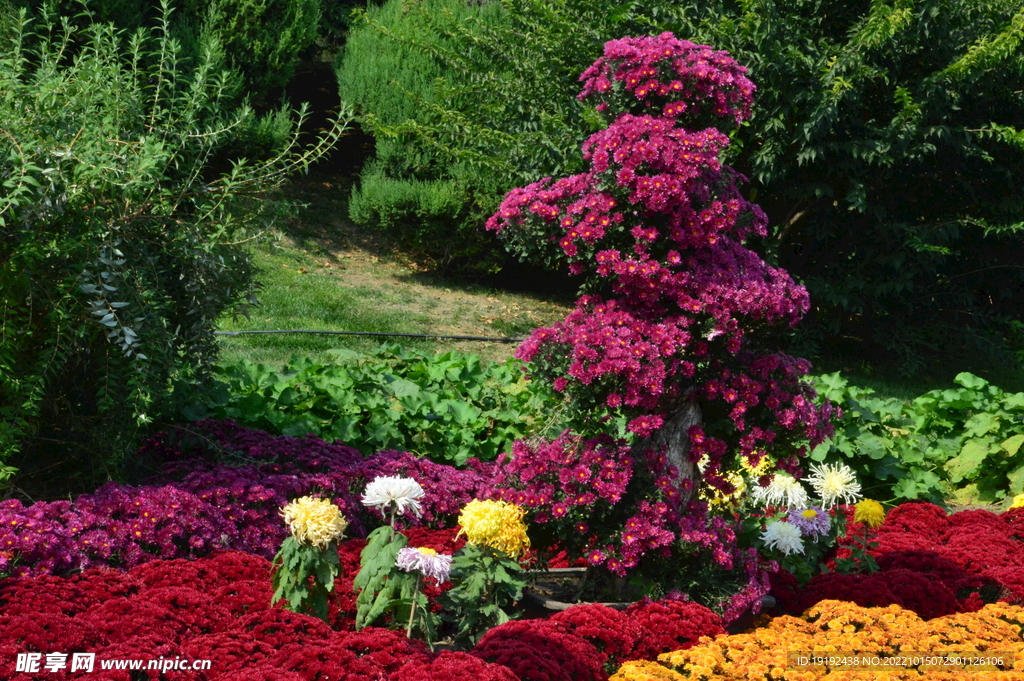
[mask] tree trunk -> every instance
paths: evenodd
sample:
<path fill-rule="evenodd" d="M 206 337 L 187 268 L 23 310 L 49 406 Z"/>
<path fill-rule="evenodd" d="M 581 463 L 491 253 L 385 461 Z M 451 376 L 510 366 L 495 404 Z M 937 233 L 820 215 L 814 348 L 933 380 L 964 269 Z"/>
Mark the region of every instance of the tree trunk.
<path fill-rule="evenodd" d="M 676 485 L 680 493 L 682 504 L 686 504 L 697 491 L 700 481 L 700 472 L 695 461 L 690 458 L 691 445 L 688 434 L 689 427 L 703 423 L 700 405 L 691 398 L 693 390 L 686 390 L 671 406 L 665 415 L 664 425 L 650 437 L 636 441 L 630 453 L 637 461 L 645 451 L 664 451 L 668 462 L 678 470 Z M 688 480 L 690 485 L 684 484 Z"/>

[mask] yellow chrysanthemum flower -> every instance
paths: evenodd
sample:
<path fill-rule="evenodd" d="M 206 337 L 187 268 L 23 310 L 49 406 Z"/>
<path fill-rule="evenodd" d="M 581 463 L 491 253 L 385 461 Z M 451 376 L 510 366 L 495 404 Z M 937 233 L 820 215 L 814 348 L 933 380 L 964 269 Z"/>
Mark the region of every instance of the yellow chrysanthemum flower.
<path fill-rule="evenodd" d="M 644 660 L 628 661 L 608 680 L 611 681 L 685 681 L 686 677 L 656 662 Z"/>
<path fill-rule="evenodd" d="M 332 541 L 341 539 L 348 525 L 339 508 L 326 499 L 307 496 L 298 499 L 281 508 L 281 514 L 295 539 L 301 543 L 323 548 Z"/>
<path fill-rule="evenodd" d="M 864 499 L 855 505 L 854 521 L 864 523 L 867 527 L 872 528 L 878 527 L 885 521 L 886 513 L 884 509 L 880 503 L 874 500 L 868 499 Z"/>
<path fill-rule="evenodd" d="M 458 520 L 460 527 L 459 535 L 465 535 L 469 544 L 487 546 L 499 550 L 516 559 L 530 544 L 523 519 L 526 512 L 522 507 L 502 501 L 482 500 L 474 500 L 463 508 Z"/>
<path fill-rule="evenodd" d="M 707 500 L 712 507 L 721 507 L 734 506 L 740 503 L 747 490 L 747 486 L 743 477 L 737 473 L 730 473 L 725 477 L 735 488 L 731 494 L 727 495 L 717 489 L 706 487 L 701 488 L 700 498 Z"/>
<path fill-rule="evenodd" d="M 771 459 L 767 456 L 762 456 L 762 457 L 758 465 L 754 467 L 750 465 L 746 457 L 741 457 L 740 464 L 746 474 L 752 477 L 759 477 L 766 474 L 773 466 Z"/>
<path fill-rule="evenodd" d="M 1015 508 L 1024 507 L 1024 494 L 1019 494 L 1014 496 L 1010 505 L 1009 508 Z"/>

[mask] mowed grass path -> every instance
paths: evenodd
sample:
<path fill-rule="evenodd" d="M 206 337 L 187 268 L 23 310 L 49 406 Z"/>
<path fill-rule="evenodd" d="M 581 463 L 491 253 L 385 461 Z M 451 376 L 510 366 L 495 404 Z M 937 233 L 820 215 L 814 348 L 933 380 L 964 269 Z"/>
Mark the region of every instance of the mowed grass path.
<path fill-rule="evenodd" d="M 423 270 L 410 257 L 378 235 L 367 235 L 346 220 L 347 186 L 316 178 L 296 183 L 288 190 L 307 205 L 286 226 L 286 235 L 277 243 L 259 245 L 252 250 L 263 289 L 256 294 L 260 304 L 250 311 L 250 318 L 225 316 L 220 321 L 220 331 L 263 330 L 322 330 L 524 338 L 533 328 L 550 325 L 564 318 L 571 308 L 565 294 L 519 293 L 437 277 Z M 322 361 L 329 360 L 332 348 L 365 352 L 386 342 L 398 342 L 406 348 L 428 353 L 455 350 L 477 354 L 488 360 L 501 361 L 511 356 L 517 344 L 429 339 L 298 334 L 270 334 L 220 337 L 222 364 L 244 359 L 278 368 L 296 354 Z"/>

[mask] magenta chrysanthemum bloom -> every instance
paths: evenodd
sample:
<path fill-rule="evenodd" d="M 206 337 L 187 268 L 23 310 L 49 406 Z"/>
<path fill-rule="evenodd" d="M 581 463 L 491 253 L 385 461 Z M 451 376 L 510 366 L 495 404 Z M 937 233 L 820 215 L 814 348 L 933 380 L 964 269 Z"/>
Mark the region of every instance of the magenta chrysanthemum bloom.
<path fill-rule="evenodd" d="M 827 534 L 830 528 L 831 520 L 827 512 L 823 511 L 820 507 L 811 506 L 803 509 L 791 509 L 787 517 L 787 521 L 800 529 L 802 535 L 811 537 L 813 538 Z"/>
<path fill-rule="evenodd" d="M 396 561 L 396 566 L 405 571 L 410 572 L 417 571 L 425 576 L 432 577 L 440 584 L 449 580 L 452 562 L 452 555 L 440 554 L 435 550 L 428 547 L 420 547 L 418 548 L 404 548 L 399 550 Z"/>

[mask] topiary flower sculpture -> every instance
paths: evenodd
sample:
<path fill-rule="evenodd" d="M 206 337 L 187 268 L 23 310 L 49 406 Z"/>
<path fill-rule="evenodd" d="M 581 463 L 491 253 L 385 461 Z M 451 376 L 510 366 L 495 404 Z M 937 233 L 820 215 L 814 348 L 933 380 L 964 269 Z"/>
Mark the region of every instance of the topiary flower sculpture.
<path fill-rule="evenodd" d="M 695 519 L 708 509 L 696 496 L 700 483 L 727 495 L 733 491 L 728 478 L 743 458 L 754 467 L 767 455 L 782 469 L 800 475 L 801 442 L 821 442 L 830 427 L 828 409 L 814 406 L 812 388 L 801 380 L 810 364 L 780 352 L 779 333 L 796 324 L 809 307 L 807 291 L 744 245 L 748 238 L 766 236 L 767 216 L 739 191 L 744 178 L 721 161 L 730 141 L 726 132 L 749 118 L 755 89 L 744 68 L 725 53 L 664 34 L 656 37 L 626 38 L 607 42 L 603 56 L 582 74 L 581 100 L 595 103 L 611 123 L 581 146 L 589 170 L 576 176 L 544 180 L 510 191 L 487 224 L 522 258 L 566 266 L 572 274 L 585 275 L 584 292 L 572 314 L 553 327 L 536 329 L 517 351 L 536 379 L 545 380 L 568 399 L 573 437 L 598 438 L 618 419 L 634 439 L 629 465 L 643 457 L 671 466 L 670 485 L 640 496 L 650 504 L 667 503 L 665 510 L 644 518 L 645 550 L 624 552 L 622 535 L 599 551 L 617 572 L 630 568 L 643 551 L 668 547 L 678 538 L 721 548 L 730 542 L 728 531 L 707 532 Z M 542 505 L 553 496 L 538 491 L 530 496 Z M 545 448 L 521 446 L 515 457 Z M 722 564 L 730 562 L 725 550 L 714 552 Z M 579 507 L 582 522 L 590 511 Z"/>

